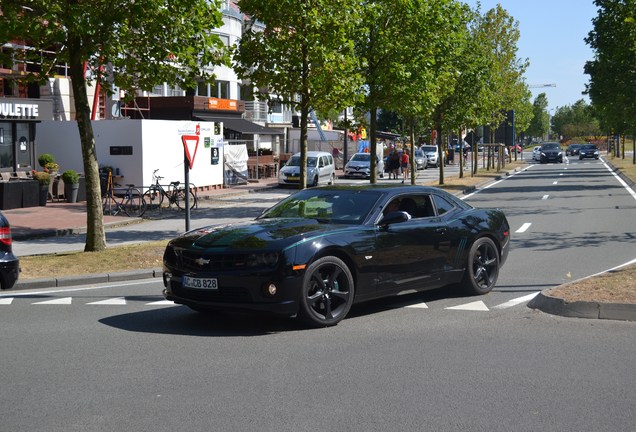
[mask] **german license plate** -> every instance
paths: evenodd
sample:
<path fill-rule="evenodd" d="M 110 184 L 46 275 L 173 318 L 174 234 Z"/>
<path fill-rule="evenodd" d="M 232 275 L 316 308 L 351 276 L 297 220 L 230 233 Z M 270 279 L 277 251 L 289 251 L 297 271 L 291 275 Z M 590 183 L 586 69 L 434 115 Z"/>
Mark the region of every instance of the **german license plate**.
<path fill-rule="evenodd" d="M 207 289 L 214 290 L 218 289 L 218 278 L 200 278 L 185 276 L 183 276 L 182 281 L 182 285 L 186 288 L 203 289 Z"/>
<path fill-rule="evenodd" d="M 287 180 L 292 181 L 298 181 L 299 179 L 299 177 L 297 176 L 291 176 L 287 177 Z"/>

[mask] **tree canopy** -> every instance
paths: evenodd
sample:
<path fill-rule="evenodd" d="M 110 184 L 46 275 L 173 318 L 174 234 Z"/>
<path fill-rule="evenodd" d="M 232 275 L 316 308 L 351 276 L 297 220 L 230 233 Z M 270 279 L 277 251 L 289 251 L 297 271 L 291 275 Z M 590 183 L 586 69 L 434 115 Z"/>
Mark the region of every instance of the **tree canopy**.
<path fill-rule="evenodd" d="M 67 65 L 69 69 L 81 144 L 87 195 L 87 222 L 86 251 L 103 250 L 106 246 L 98 166 L 86 86 L 94 83 L 111 82 L 127 92 L 128 97 L 134 96 L 136 90 L 149 89 L 164 82 L 184 88 L 193 88 L 197 81 L 213 81 L 212 67 L 219 64 L 228 64 L 229 57 L 223 42 L 212 30 L 223 23 L 218 1 L 198 0 L 148 0 L 141 2 L 122 0 L 98 0 L 87 2 L 60 0 L 3 0 L 0 17 L 0 44 L 8 46 L 31 47 L 27 49 L 3 49 L 0 53 L 0 64 L 11 65 L 16 63 L 37 65 L 23 68 L 24 78 L 42 83 L 57 74 L 56 65 Z"/>

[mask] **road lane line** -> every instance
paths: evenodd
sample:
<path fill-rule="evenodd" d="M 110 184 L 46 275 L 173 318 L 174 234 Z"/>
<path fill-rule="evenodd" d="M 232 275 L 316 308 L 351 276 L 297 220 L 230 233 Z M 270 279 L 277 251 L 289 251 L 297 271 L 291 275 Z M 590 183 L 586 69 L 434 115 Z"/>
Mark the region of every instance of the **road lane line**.
<path fill-rule="evenodd" d="M 14 299 L 13 297 L 9 297 L 5 298 L 0 298 L 0 305 L 10 305 Z"/>
<path fill-rule="evenodd" d="M 543 195 L 542 200 L 547 200 L 549 196 L 550 195 Z"/>
<path fill-rule="evenodd" d="M 525 223 L 514 233 L 522 233 L 526 231 L 531 225 L 531 223 Z"/>

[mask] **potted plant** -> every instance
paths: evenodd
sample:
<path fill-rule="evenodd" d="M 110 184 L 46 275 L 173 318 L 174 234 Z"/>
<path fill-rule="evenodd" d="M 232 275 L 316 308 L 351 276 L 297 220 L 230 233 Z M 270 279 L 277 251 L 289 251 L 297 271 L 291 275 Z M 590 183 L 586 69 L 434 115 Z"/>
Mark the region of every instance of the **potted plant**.
<path fill-rule="evenodd" d="M 49 173 L 45 171 L 33 171 L 32 175 L 35 180 L 37 180 L 40 186 L 39 193 L 39 206 L 45 206 L 47 202 L 49 190 L 49 186 L 51 182 L 51 177 Z"/>
<path fill-rule="evenodd" d="M 38 157 L 38 161 L 39 165 L 47 171 L 52 172 L 56 172 L 59 170 L 59 166 L 55 161 L 54 157 L 51 154 L 45 153 L 43 154 L 42 154 Z"/>
<path fill-rule="evenodd" d="M 61 177 L 64 183 L 64 194 L 66 198 L 67 202 L 72 203 L 77 202 L 77 198 L 79 187 L 79 181 L 80 175 L 74 170 L 70 169 L 63 172 Z"/>

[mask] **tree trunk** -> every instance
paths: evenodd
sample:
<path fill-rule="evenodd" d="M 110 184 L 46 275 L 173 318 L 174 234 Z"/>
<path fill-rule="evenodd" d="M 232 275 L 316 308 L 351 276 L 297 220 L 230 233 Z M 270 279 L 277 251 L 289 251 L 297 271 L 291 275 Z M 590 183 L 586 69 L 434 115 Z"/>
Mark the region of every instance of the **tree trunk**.
<path fill-rule="evenodd" d="M 106 243 L 99 176 L 99 172 L 94 135 L 92 127 L 84 73 L 84 68 L 81 58 L 81 43 L 76 39 L 69 37 L 70 69 L 71 81 L 81 144 L 82 158 L 85 177 L 87 217 L 87 226 L 85 251 L 100 251 L 106 249 Z"/>
<path fill-rule="evenodd" d="M 370 137 L 369 135 L 370 141 L 370 184 L 377 184 L 377 167 L 376 169 L 377 164 L 374 156 L 377 155 L 377 141 L 376 137 L 377 125 L 377 108 L 374 103 L 370 111 Z"/>

